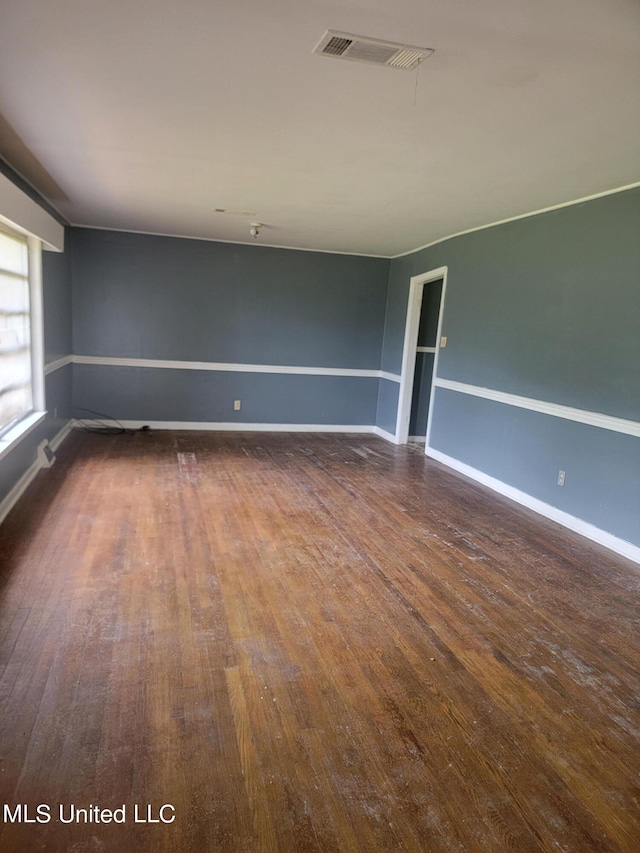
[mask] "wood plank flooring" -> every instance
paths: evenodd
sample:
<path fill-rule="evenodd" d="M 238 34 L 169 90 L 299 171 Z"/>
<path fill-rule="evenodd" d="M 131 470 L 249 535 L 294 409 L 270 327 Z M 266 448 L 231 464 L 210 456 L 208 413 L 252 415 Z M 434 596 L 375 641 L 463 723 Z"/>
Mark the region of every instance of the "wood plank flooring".
<path fill-rule="evenodd" d="M 357 435 L 154 433 L 108 436 L 75 433 L 60 449 L 55 467 L 43 473 L 0 528 L 0 804 L 0 851 L 122 851 L 133 853 L 351 851 L 631 853 L 640 849 L 640 568 L 502 499 L 424 457 L 421 451 Z M 108 812 L 125 807 L 123 823 L 105 822 Z"/>

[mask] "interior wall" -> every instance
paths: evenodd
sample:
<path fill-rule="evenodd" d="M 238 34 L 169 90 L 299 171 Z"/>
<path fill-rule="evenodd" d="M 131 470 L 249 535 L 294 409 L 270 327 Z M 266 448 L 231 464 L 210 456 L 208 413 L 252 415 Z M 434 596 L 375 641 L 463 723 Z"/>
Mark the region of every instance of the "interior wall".
<path fill-rule="evenodd" d="M 74 403 L 78 415 L 91 408 L 122 420 L 138 421 L 371 426 L 375 422 L 389 267 L 387 259 L 289 250 L 72 228 L 73 331 L 74 365 Z M 152 364 L 127 364 L 130 359 L 150 359 Z M 232 408 L 235 399 L 241 400 L 241 411 Z M 239 365 L 254 365 L 254 369 L 233 369 Z"/>
<path fill-rule="evenodd" d="M 0 462 L 0 503 L 35 461 L 38 441 L 54 436 L 79 406 L 110 412 L 119 419 L 256 423 L 363 425 L 374 423 L 393 434 L 397 415 L 398 382 L 364 374 L 381 370 L 396 377 L 400 373 L 410 277 L 446 265 L 449 271 L 443 330 L 449 345 L 441 353 L 431 440 L 432 449 L 633 544 L 640 545 L 640 454 L 638 436 L 580 419 L 582 412 L 637 425 L 640 420 L 640 289 L 636 278 L 640 263 L 640 190 L 635 189 L 457 237 L 391 262 L 383 260 L 67 228 L 66 253 L 43 253 L 47 420 Z M 577 420 L 529 410 L 490 396 L 503 392 L 531 401 L 575 408 Z M 266 373 L 166 367 L 171 361 L 261 365 Z M 69 353 L 102 360 L 100 364 L 67 364 Z M 133 357 L 161 363 L 152 367 L 119 363 Z M 268 372 L 271 366 L 310 369 L 311 373 Z M 567 472 L 564 488 L 555 484 L 560 467 Z M 231 402 L 242 398 L 242 410 L 234 413 Z M 489 392 L 489 398 L 472 393 L 479 388 Z"/>
<path fill-rule="evenodd" d="M 64 253 L 43 252 L 43 296 L 45 367 L 45 393 L 47 410 L 46 429 L 46 437 L 51 440 L 72 417 L 72 363 L 64 363 L 60 368 L 59 363 L 67 361 L 72 352 L 72 296 L 70 251 L 68 245 Z M 52 366 L 56 369 L 48 372 Z"/>
<path fill-rule="evenodd" d="M 431 439 L 431 448 L 634 545 L 640 545 L 640 442 L 637 436 L 593 424 L 593 413 L 610 426 L 619 418 L 634 430 L 640 420 L 640 288 L 637 283 L 640 266 L 640 190 L 635 189 L 455 237 L 392 262 L 382 361 L 383 370 L 400 372 L 410 277 L 443 266 L 448 266 L 447 291 L 442 333 L 449 341 L 440 354 L 438 379 L 456 386 L 436 388 Z M 577 421 L 519 407 L 500 398 L 500 391 L 523 398 L 525 405 L 542 402 L 555 411 L 568 407 L 577 411 Z M 565 486 L 556 485 L 559 469 L 566 471 Z"/>

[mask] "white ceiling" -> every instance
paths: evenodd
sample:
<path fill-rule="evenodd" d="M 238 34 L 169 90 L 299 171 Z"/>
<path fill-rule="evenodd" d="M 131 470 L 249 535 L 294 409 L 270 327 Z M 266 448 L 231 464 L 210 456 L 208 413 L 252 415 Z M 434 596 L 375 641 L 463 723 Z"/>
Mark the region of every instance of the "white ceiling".
<path fill-rule="evenodd" d="M 266 223 L 258 242 L 264 244 L 392 256 L 464 230 L 640 181 L 640 0 L 245 0 L 0 0 L 0 153 L 73 224 L 251 243 L 250 220 Z M 435 48 L 416 73 L 320 57 L 311 51 L 328 28 Z M 229 216 L 213 212 L 216 207 L 250 210 L 255 216 Z"/>

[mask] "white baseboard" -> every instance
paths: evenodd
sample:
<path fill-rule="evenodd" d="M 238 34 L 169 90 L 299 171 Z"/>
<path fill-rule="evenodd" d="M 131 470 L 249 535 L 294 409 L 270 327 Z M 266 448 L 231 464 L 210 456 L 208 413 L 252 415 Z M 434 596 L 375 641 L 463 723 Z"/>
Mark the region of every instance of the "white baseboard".
<path fill-rule="evenodd" d="M 395 442 L 395 436 L 388 432 L 373 425 L 302 424 L 255 423 L 239 422 L 212 422 L 133 420 L 117 420 L 114 425 L 121 425 L 125 428 L 137 430 L 144 426 L 159 430 L 230 431 L 255 432 L 295 432 L 316 433 L 371 434 L 376 435 L 386 440 Z"/>
<path fill-rule="evenodd" d="M 374 434 L 383 439 L 392 443 L 397 443 L 395 434 L 389 432 L 378 426 L 373 426 L 371 429 Z"/>
<path fill-rule="evenodd" d="M 10 491 L 0 503 L 0 525 L 18 501 L 24 494 L 43 466 L 38 458 L 32 465 L 27 469 Z M 70 433 L 74 421 L 69 421 L 64 426 L 49 443 L 54 452 L 57 450 Z"/>
<path fill-rule="evenodd" d="M 432 458 L 520 504 L 557 523 L 635 562 L 640 564 L 640 548 L 593 525 L 546 503 L 454 458 L 427 446 L 426 454 Z"/>
<path fill-rule="evenodd" d="M 397 443 L 395 435 L 375 425 L 292 424 L 217 422 L 210 422 L 134 420 L 117 420 L 114 425 L 121 425 L 127 429 L 139 430 L 142 426 L 147 426 L 151 429 L 168 430 L 270 432 L 296 432 L 352 434 L 372 434 L 393 443 Z M 74 426 L 79 421 L 71 422 L 70 427 Z"/>
<path fill-rule="evenodd" d="M 75 421 L 69 420 L 62 428 L 49 442 L 52 449 L 55 452 L 69 435 L 74 425 Z"/>

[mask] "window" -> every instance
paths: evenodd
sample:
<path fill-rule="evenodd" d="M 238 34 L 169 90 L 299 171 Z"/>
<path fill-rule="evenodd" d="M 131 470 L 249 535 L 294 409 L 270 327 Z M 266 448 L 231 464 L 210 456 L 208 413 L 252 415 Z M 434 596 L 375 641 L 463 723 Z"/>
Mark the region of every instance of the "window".
<path fill-rule="evenodd" d="M 0 437 L 34 409 L 31 318 L 30 302 L 29 249 L 28 238 L 0 227 Z"/>

